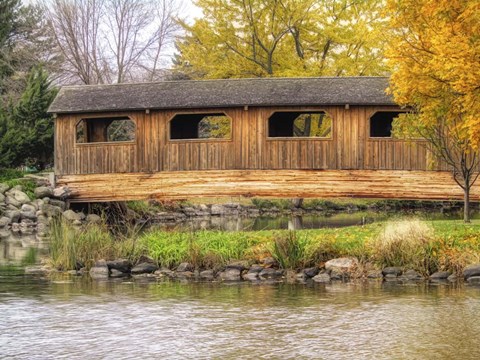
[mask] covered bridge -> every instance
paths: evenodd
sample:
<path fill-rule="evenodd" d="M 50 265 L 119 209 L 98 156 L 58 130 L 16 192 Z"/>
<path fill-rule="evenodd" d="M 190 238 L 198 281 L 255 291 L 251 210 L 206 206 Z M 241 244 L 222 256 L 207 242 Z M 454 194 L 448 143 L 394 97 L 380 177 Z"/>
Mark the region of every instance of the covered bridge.
<path fill-rule="evenodd" d="M 313 197 L 351 197 L 446 200 L 463 198 L 463 193 L 444 164 L 438 163 L 432 169 L 425 141 L 408 142 L 392 136 L 392 121 L 402 111 L 385 92 L 389 79 L 380 77 L 337 77 L 333 78 L 279 78 L 195 81 L 170 81 L 151 83 L 63 87 L 48 110 L 55 115 L 55 173 L 57 186 L 68 186 L 72 192 L 72 201 L 82 202 L 186 198 L 194 196 L 246 196 L 302 198 Z M 471 195 L 474 200 L 480 200 L 480 186 L 473 186 Z"/>

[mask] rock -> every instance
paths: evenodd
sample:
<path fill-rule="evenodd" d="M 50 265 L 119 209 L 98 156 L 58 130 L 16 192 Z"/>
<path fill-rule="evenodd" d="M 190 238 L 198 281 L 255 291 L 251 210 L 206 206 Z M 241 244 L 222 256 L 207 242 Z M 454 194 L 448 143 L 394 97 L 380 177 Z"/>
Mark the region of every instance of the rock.
<path fill-rule="evenodd" d="M 329 271 L 330 279 L 333 280 L 345 281 L 347 280 L 351 277 L 350 276 L 349 272 L 344 271 L 337 268 L 333 268 Z"/>
<path fill-rule="evenodd" d="M 53 196 L 56 198 L 64 199 L 68 198 L 71 193 L 71 191 L 68 187 L 64 186 L 56 188 L 53 191 Z"/>
<path fill-rule="evenodd" d="M 0 203 L 4 203 L 5 201 L 5 194 L 4 196 L 1 192 L 0 195 Z"/>
<path fill-rule="evenodd" d="M 108 279 L 109 275 L 109 270 L 107 264 L 105 260 L 100 260 L 95 263 L 95 266 L 90 269 L 89 274 L 92 279 L 99 280 L 104 279 Z"/>
<path fill-rule="evenodd" d="M 464 270 L 463 273 L 464 278 L 467 279 L 474 276 L 480 276 L 480 264 L 475 264 L 467 266 Z"/>
<path fill-rule="evenodd" d="M 3 228 L 7 226 L 12 222 L 10 218 L 8 217 L 3 216 L 1 217 L 0 218 L 0 228 Z"/>
<path fill-rule="evenodd" d="M 42 186 L 35 188 L 34 193 L 36 198 L 39 199 L 46 197 L 50 197 L 53 196 L 53 188 L 48 186 Z"/>
<path fill-rule="evenodd" d="M 372 279 L 379 279 L 383 278 L 383 274 L 382 271 L 378 270 L 370 270 L 367 275 L 367 278 Z"/>
<path fill-rule="evenodd" d="M 77 226 L 81 226 L 82 224 L 83 223 L 79 220 L 74 220 L 72 223 L 72 225 Z"/>
<path fill-rule="evenodd" d="M 21 216 L 21 212 L 18 210 L 6 210 L 3 215 L 11 220 L 12 223 L 18 222 L 19 221 Z"/>
<path fill-rule="evenodd" d="M 66 208 L 66 203 L 63 201 L 55 199 L 49 199 L 48 204 L 59 207 L 62 211 L 65 211 L 67 207 Z"/>
<path fill-rule="evenodd" d="M 8 192 L 7 200 L 10 197 L 16 199 L 14 200 L 20 204 L 21 205 L 17 205 L 20 206 L 29 202 L 30 202 L 30 199 L 27 194 L 20 190 L 14 189 Z"/>
<path fill-rule="evenodd" d="M 24 272 L 25 270 L 25 274 L 36 275 L 46 275 L 52 272 L 52 268 L 49 267 L 44 265 L 34 265 L 32 266 L 26 266 Z"/>
<path fill-rule="evenodd" d="M 194 270 L 194 266 L 191 264 L 187 262 L 183 262 L 177 267 L 176 271 L 179 272 L 193 271 Z"/>
<path fill-rule="evenodd" d="M 233 261 L 226 265 L 227 270 L 228 269 L 232 268 L 233 269 L 237 269 L 241 271 L 245 270 L 245 269 L 249 268 L 249 264 L 248 261 Z"/>
<path fill-rule="evenodd" d="M 215 274 L 213 270 L 205 270 L 200 272 L 199 276 L 201 279 L 211 281 L 215 279 Z"/>
<path fill-rule="evenodd" d="M 241 271 L 235 268 L 229 268 L 231 269 L 226 269 L 226 270 L 219 273 L 218 275 L 222 281 L 240 281 L 241 279 L 240 274 L 241 276 Z"/>
<path fill-rule="evenodd" d="M 158 266 L 153 263 L 147 262 L 143 262 L 138 264 L 131 269 L 131 273 L 134 275 L 149 273 L 154 273 L 157 269 L 158 271 Z"/>
<path fill-rule="evenodd" d="M 253 264 L 249 269 L 248 273 L 260 273 L 263 269 L 264 267 L 261 265 L 257 264 Z"/>
<path fill-rule="evenodd" d="M 175 272 L 167 268 L 162 268 L 154 272 L 154 275 L 161 277 L 166 276 L 170 277 L 168 278 L 172 278 L 175 276 Z"/>
<path fill-rule="evenodd" d="M 8 205 L 14 206 L 15 208 L 19 208 L 21 205 L 22 204 L 13 197 L 9 195 L 5 198 L 5 203 Z"/>
<path fill-rule="evenodd" d="M 186 280 L 191 279 L 195 277 L 195 274 L 191 271 L 185 271 L 181 272 L 177 272 L 176 275 L 177 278 L 182 280 Z"/>
<path fill-rule="evenodd" d="M 312 280 L 318 283 L 329 283 L 331 280 L 329 275 L 327 274 L 329 273 L 320 273 L 312 278 Z"/>
<path fill-rule="evenodd" d="M 279 270 L 271 268 L 265 268 L 259 273 L 259 277 L 262 279 L 278 279 L 282 277 L 284 273 L 284 271 L 279 269 Z"/>
<path fill-rule="evenodd" d="M 424 278 L 421 274 L 414 270 L 407 270 L 403 275 L 407 280 L 412 281 L 420 280 L 424 280 Z"/>
<path fill-rule="evenodd" d="M 382 274 L 385 276 L 389 275 L 392 276 L 396 277 L 401 275 L 403 271 L 402 270 L 400 267 L 387 267 L 382 270 Z"/>
<path fill-rule="evenodd" d="M 325 263 L 325 268 L 328 272 L 335 271 L 338 273 L 348 273 L 354 270 L 358 265 L 358 260 L 355 258 L 351 258 L 346 257 L 342 258 L 338 258 L 330 260 Z"/>
<path fill-rule="evenodd" d="M 451 274 L 451 272 L 447 271 L 439 271 L 434 273 L 428 278 L 433 281 L 444 281 L 448 279 L 448 278 Z"/>
<path fill-rule="evenodd" d="M 21 211 L 21 219 L 26 219 L 34 221 L 38 220 L 37 219 L 36 212 L 28 211 Z"/>
<path fill-rule="evenodd" d="M 88 214 L 86 217 L 86 219 L 87 223 L 94 224 L 100 224 L 102 222 L 102 218 L 98 215 L 94 214 Z"/>
<path fill-rule="evenodd" d="M 223 205 L 213 204 L 211 207 L 210 212 L 212 216 L 221 216 L 225 214 L 226 212 L 226 211 Z"/>
<path fill-rule="evenodd" d="M 63 212 L 63 216 L 66 220 L 71 221 L 81 221 L 85 219 L 85 214 L 81 213 L 74 212 L 73 210 L 67 210 Z"/>
<path fill-rule="evenodd" d="M 203 204 L 199 204 L 201 205 L 198 205 L 198 209 L 203 212 L 210 214 L 210 209 L 207 205 Z"/>
<path fill-rule="evenodd" d="M 11 234 L 10 231 L 6 230 L 0 230 L 0 239 L 4 239 L 9 238 Z"/>
<path fill-rule="evenodd" d="M 456 274 L 453 274 L 451 275 L 446 279 L 450 282 L 454 282 L 458 281 L 458 278 Z"/>
<path fill-rule="evenodd" d="M 114 269 L 123 273 L 128 273 L 131 271 L 132 265 L 130 261 L 126 259 L 118 259 L 111 261 L 107 261 L 107 265 L 110 270 Z"/>
<path fill-rule="evenodd" d="M 4 194 L 6 191 L 10 189 L 10 188 L 7 184 L 3 183 L 0 183 L 0 194 Z"/>
<path fill-rule="evenodd" d="M 467 278 L 467 280 L 468 284 L 473 285 L 480 286 L 480 276 L 471 276 Z"/>
<path fill-rule="evenodd" d="M 37 209 L 34 205 L 28 204 L 23 204 L 20 209 L 23 212 L 29 212 L 36 213 Z"/>
<path fill-rule="evenodd" d="M 316 267 L 312 267 L 304 269 L 303 272 L 308 278 L 312 278 L 318 274 L 319 272 L 319 268 L 315 266 Z"/>
<path fill-rule="evenodd" d="M 125 272 L 123 272 L 113 268 L 113 269 L 110 270 L 110 277 L 115 278 L 119 278 L 129 276 L 129 274 Z"/>
<path fill-rule="evenodd" d="M 47 186 L 51 185 L 49 179 L 45 176 L 32 174 L 28 174 L 24 176 L 24 179 L 31 180 L 39 187 L 42 186 Z"/>
<path fill-rule="evenodd" d="M 138 263 L 147 263 L 156 264 L 155 260 L 150 257 L 143 255 L 141 255 L 137 262 Z"/>
<path fill-rule="evenodd" d="M 277 265 L 277 261 L 272 257 L 266 257 L 262 260 L 262 264 L 265 266 L 275 266 Z"/>
<path fill-rule="evenodd" d="M 60 207 L 45 203 L 45 204 L 42 205 L 41 210 L 47 217 L 54 217 L 59 216 L 62 214 L 62 210 Z"/>
<path fill-rule="evenodd" d="M 249 272 L 243 275 L 243 279 L 249 281 L 259 281 L 258 272 Z"/>

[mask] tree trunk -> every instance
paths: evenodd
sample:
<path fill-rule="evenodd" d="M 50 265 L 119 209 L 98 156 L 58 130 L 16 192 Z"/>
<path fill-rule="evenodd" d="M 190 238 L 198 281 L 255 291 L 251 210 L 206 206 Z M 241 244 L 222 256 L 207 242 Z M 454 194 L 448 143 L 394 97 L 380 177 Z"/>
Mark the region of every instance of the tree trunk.
<path fill-rule="evenodd" d="M 465 223 L 469 223 L 471 222 L 470 219 L 470 187 L 467 185 L 464 190 L 464 221 Z"/>

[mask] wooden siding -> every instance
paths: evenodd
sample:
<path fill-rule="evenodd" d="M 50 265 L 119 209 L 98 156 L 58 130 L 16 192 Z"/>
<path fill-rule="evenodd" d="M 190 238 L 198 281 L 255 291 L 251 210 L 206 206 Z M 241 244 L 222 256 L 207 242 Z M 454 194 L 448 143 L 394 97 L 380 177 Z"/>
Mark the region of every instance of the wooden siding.
<path fill-rule="evenodd" d="M 429 161 L 425 144 L 421 142 L 410 144 L 402 140 L 369 138 L 369 118 L 375 111 L 396 110 L 396 107 L 351 106 L 349 110 L 338 106 L 326 106 L 324 107 L 280 107 L 256 108 L 203 109 L 184 111 L 160 111 L 101 114 L 61 115 L 56 119 L 55 146 L 55 175 L 126 173 L 142 172 L 146 173 L 200 170 L 314 169 L 401 170 L 427 170 Z M 332 118 L 332 135 L 330 139 L 300 138 L 268 138 L 267 119 L 275 111 L 291 111 L 302 110 L 326 111 Z M 190 112 L 213 113 L 223 112 L 232 118 L 232 138 L 228 140 L 168 140 L 168 122 L 177 113 L 190 113 Z M 136 122 L 136 140 L 132 143 L 103 143 L 75 144 L 75 126 L 81 118 L 113 116 L 128 116 Z"/>
<path fill-rule="evenodd" d="M 433 171 L 349 170 L 211 170 L 207 171 L 183 171 L 148 173 L 70 175 L 59 177 L 57 185 L 69 187 L 72 191 L 71 202 L 90 202 L 150 199 L 183 199 L 198 196 L 206 197 L 231 196 L 255 196 L 279 198 L 323 198 L 346 197 L 375 198 L 407 199 L 458 200 L 463 198 L 462 190 L 453 180 L 449 172 Z M 480 184 L 472 186 L 471 200 L 480 200 Z"/>

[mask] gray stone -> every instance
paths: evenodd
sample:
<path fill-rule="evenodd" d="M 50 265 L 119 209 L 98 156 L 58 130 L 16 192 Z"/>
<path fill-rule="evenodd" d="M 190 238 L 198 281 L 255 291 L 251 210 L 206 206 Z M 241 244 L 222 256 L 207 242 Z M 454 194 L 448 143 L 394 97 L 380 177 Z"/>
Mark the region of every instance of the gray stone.
<path fill-rule="evenodd" d="M 4 196 L 1 192 L 0 195 L 0 203 L 4 203 L 5 201 L 5 194 Z"/>
<path fill-rule="evenodd" d="M 259 273 L 259 277 L 262 279 L 278 279 L 282 277 L 284 273 L 284 271 L 279 269 L 279 270 L 271 268 L 265 268 Z"/>
<path fill-rule="evenodd" d="M 100 267 L 107 266 L 107 261 L 103 259 L 100 259 L 95 262 L 95 266 Z"/>
<path fill-rule="evenodd" d="M 96 265 L 90 269 L 89 274 L 92 279 L 99 280 L 104 279 L 108 279 L 109 275 L 109 270 L 105 262 L 105 265 Z"/>
<path fill-rule="evenodd" d="M 34 205 L 28 204 L 23 204 L 20 209 L 23 212 L 31 212 L 35 213 L 37 210 L 37 209 Z"/>
<path fill-rule="evenodd" d="M 315 266 L 316 267 L 312 267 L 304 269 L 303 272 L 308 278 L 312 278 L 318 274 L 319 272 L 319 268 Z"/>
<path fill-rule="evenodd" d="M 203 204 L 199 204 L 201 205 L 198 205 L 198 209 L 203 212 L 210 214 L 210 209 L 207 205 Z"/>
<path fill-rule="evenodd" d="M 53 188 L 48 186 L 42 186 L 35 188 L 34 193 L 36 198 L 39 199 L 46 197 L 50 197 L 53 196 Z"/>
<path fill-rule="evenodd" d="M 9 238 L 11 234 L 10 231 L 6 230 L 0 230 L 0 239 L 4 239 Z"/>
<path fill-rule="evenodd" d="M 72 210 L 67 210 L 63 212 L 63 216 L 66 220 L 71 221 L 81 221 L 85 219 L 85 214 L 84 214 L 80 212 L 75 212 Z"/>
<path fill-rule="evenodd" d="M 0 183 L 0 194 L 4 194 L 6 191 L 10 189 L 10 188 L 7 184 L 3 183 Z"/>
<path fill-rule="evenodd" d="M 53 191 L 53 195 L 56 199 L 57 198 L 63 199 L 68 198 L 71 193 L 71 191 L 68 187 L 64 186 L 56 188 Z"/>
<path fill-rule="evenodd" d="M 172 278 L 175 276 L 175 272 L 167 268 L 162 268 L 154 272 L 155 275 L 161 277 L 166 276 L 170 278 Z"/>
<path fill-rule="evenodd" d="M 428 278 L 433 281 L 443 280 L 447 280 L 448 278 L 451 274 L 451 272 L 447 271 L 439 271 L 434 273 Z"/>
<path fill-rule="evenodd" d="M 119 278 L 129 276 L 129 274 L 118 270 L 116 269 L 110 269 L 110 277 L 115 278 Z"/>
<path fill-rule="evenodd" d="M 7 226 L 12 222 L 10 218 L 5 216 L 1 216 L 3 217 L 0 217 L 0 228 L 3 228 Z"/>
<path fill-rule="evenodd" d="M 480 276 L 471 276 L 467 278 L 467 280 L 468 284 L 478 286 L 480 286 Z"/>
<path fill-rule="evenodd" d="M 262 265 L 256 264 L 252 264 L 254 265 L 251 265 L 248 272 L 251 273 L 260 273 L 263 269 L 264 267 Z"/>
<path fill-rule="evenodd" d="M 149 273 L 154 273 L 157 269 L 158 271 L 158 266 L 152 263 L 148 262 L 143 262 L 138 264 L 131 269 L 131 273 L 135 275 Z"/>
<path fill-rule="evenodd" d="M 331 280 L 329 275 L 327 274 L 329 273 L 320 273 L 312 278 L 312 280 L 318 283 L 329 283 Z"/>
<path fill-rule="evenodd" d="M 475 264 L 467 266 L 464 270 L 463 273 L 464 278 L 467 279 L 474 276 L 480 276 L 480 264 Z"/>
<path fill-rule="evenodd" d="M 390 275 L 392 275 L 396 277 L 401 275 L 403 271 L 402 272 L 402 268 L 398 267 L 387 267 L 382 270 L 382 274 L 385 276 Z"/>
<path fill-rule="evenodd" d="M 35 265 L 31 266 L 26 266 L 24 270 L 25 272 L 25 274 L 36 275 L 46 275 L 52 272 L 54 270 L 53 269 L 47 266 L 43 265 Z"/>
<path fill-rule="evenodd" d="M 45 203 L 41 208 L 42 212 L 49 217 L 54 217 L 59 216 L 62 214 L 62 210 L 60 207 Z"/>
<path fill-rule="evenodd" d="M 458 281 L 458 278 L 456 274 L 453 274 L 451 275 L 446 279 L 451 282 L 455 282 Z"/>
<path fill-rule="evenodd" d="M 118 259 L 111 261 L 107 261 L 107 265 L 110 270 L 114 269 L 124 273 L 129 273 L 132 267 L 132 265 L 130 261 L 126 259 Z"/>
<path fill-rule="evenodd" d="M 65 211 L 67 207 L 66 208 L 66 203 L 63 201 L 55 199 L 49 199 L 48 203 L 51 205 L 59 207 L 63 211 Z"/>
<path fill-rule="evenodd" d="M 250 267 L 248 261 L 233 261 L 226 265 L 227 270 L 228 269 L 232 268 L 233 269 L 237 269 L 241 271 L 245 270 Z"/>
<path fill-rule="evenodd" d="M 345 273 L 353 271 L 358 265 L 358 260 L 355 258 L 343 257 L 345 258 L 338 258 L 330 260 L 325 263 L 325 269 L 329 272 L 334 270 L 340 273 Z"/>
<path fill-rule="evenodd" d="M 367 278 L 372 279 L 379 279 L 383 278 L 383 276 L 382 271 L 378 270 L 370 270 L 369 272 L 368 270 Z"/>
<path fill-rule="evenodd" d="M 345 281 L 349 279 L 350 277 L 350 273 L 344 270 L 341 270 L 337 268 L 334 268 L 329 271 L 330 279 L 333 280 Z"/>
<path fill-rule="evenodd" d="M 407 270 L 403 275 L 406 279 L 410 281 L 423 280 L 424 278 L 421 274 L 414 270 Z"/>
<path fill-rule="evenodd" d="M 25 179 L 32 180 L 36 185 L 37 186 L 46 186 L 50 185 L 50 180 L 48 179 L 48 175 L 42 175 L 28 174 L 24 176 Z"/>
<path fill-rule="evenodd" d="M 218 275 L 222 281 L 240 281 L 241 279 L 241 274 L 240 270 L 233 268 L 229 268 L 231 269 L 226 269 L 226 270 L 219 273 Z"/>
<path fill-rule="evenodd" d="M 18 210 L 6 210 L 3 215 L 11 220 L 12 223 L 17 222 L 19 221 L 21 216 L 21 212 Z"/>
<path fill-rule="evenodd" d="M 210 281 L 214 280 L 215 276 L 215 272 L 212 270 L 203 270 L 205 271 L 201 271 L 199 275 L 201 279 L 205 280 L 209 280 Z"/>
<path fill-rule="evenodd" d="M 262 260 L 262 264 L 266 266 L 275 266 L 277 265 L 277 261 L 272 257 L 266 257 Z"/>
<path fill-rule="evenodd" d="M 187 262 L 180 263 L 176 270 L 177 272 L 181 272 L 192 271 L 194 270 L 194 266 L 191 264 Z"/>
<path fill-rule="evenodd" d="M 222 205 L 214 204 L 213 206 L 212 204 L 210 211 L 211 215 L 216 216 L 221 216 L 225 214 L 226 213 L 226 209 Z"/>
<path fill-rule="evenodd" d="M 37 219 L 36 212 L 28 211 L 21 211 L 21 219 L 26 219 L 34 221 L 38 220 Z"/>
<path fill-rule="evenodd" d="M 196 276 L 195 275 L 192 271 L 185 271 L 181 272 L 176 272 L 175 276 L 176 276 L 177 279 L 185 280 L 192 279 Z"/>
<path fill-rule="evenodd" d="M 5 203 L 8 205 L 14 206 L 15 208 L 19 208 L 22 204 L 13 197 L 14 196 L 7 195 L 5 199 Z"/>
<path fill-rule="evenodd" d="M 102 222 L 102 218 L 98 215 L 94 214 L 88 214 L 86 217 L 86 219 L 87 223 L 94 224 L 100 224 Z"/>
<path fill-rule="evenodd" d="M 249 272 L 243 275 L 243 279 L 249 281 L 259 281 L 258 272 Z"/>
<path fill-rule="evenodd" d="M 8 193 L 7 200 L 9 196 L 10 197 L 14 198 L 20 205 L 18 206 L 20 206 L 29 202 L 30 202 L 30 199 L 27 194 L 26 194 L 22 191 L 15 189 L 11 190 Z"/>

